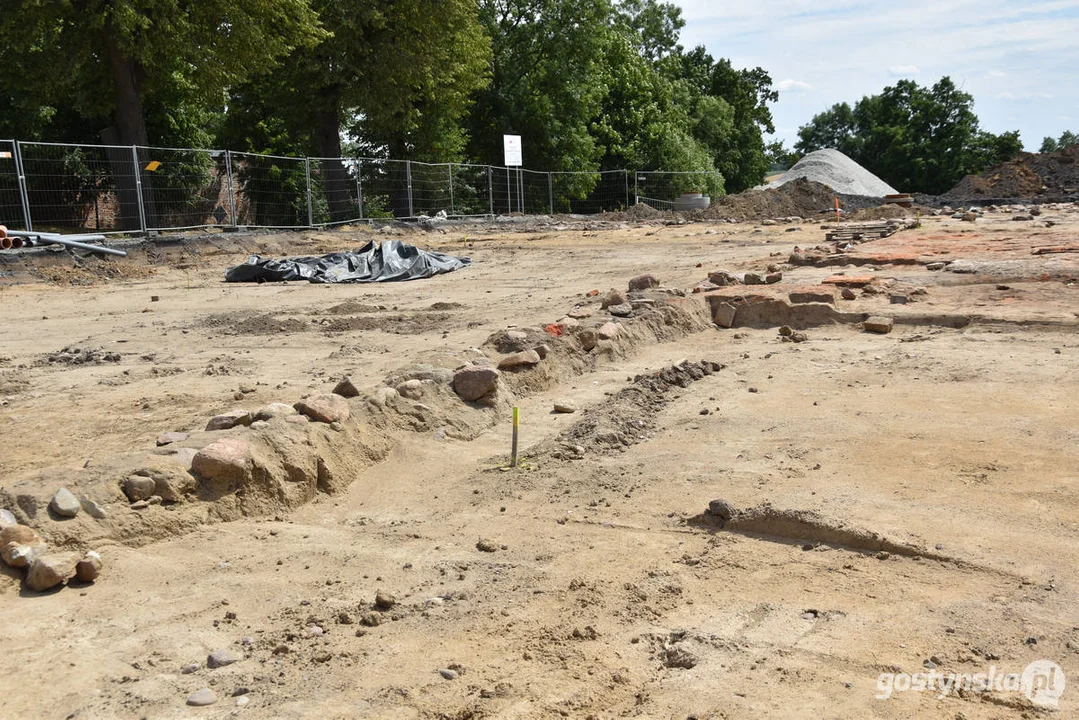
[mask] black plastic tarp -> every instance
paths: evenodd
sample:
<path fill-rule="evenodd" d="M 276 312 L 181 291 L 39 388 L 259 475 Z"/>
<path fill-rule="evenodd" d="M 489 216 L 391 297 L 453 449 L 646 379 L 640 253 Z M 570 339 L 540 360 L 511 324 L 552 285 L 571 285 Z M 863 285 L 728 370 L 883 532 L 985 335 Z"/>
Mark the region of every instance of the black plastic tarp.
<path fill-rule="evenodd" d="M 379 244 L 373 241 L 358 250 L 334 253 L 319 257 L 298 257 L 283 259 L 266 258 L 255 255 L 249 257 L 245 263 L 228 269 L 226 275 L 226 282 L 272 282 L 305 280 L 315 283 L 359 283 L 413 280 L 450 272 L 468 266 L 472 261 L 468 258 L 459 258 L 442 253 L 424 250 L 397 240 L 387 240 Z"/>

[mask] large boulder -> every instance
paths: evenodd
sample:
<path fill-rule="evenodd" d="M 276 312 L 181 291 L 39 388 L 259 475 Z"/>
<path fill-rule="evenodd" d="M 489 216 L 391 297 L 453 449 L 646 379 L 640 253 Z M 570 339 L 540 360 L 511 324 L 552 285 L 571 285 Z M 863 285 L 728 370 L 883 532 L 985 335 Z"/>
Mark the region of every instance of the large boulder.
<path fill-rule="evenodd" d="M 628 284 L 629 291 L 639 291 L 660 286 L 660 282 L 653 274 L 643 274 L 631 279 Z"/>
<path fill-rule="evenodd" d="M 497 369 L 473 365 L 468 365 L 454 372 L 453 389 L 461 398 L 467 401 L 477 401 L 496 391 L 500 374 Z"/>
<path fill-rule="evenodd" d="M 250 425 L 252 419 L 249 411 L 242 409 L 234 409 L 216 416 L 209 421 L 206 427 L 206 431 L 217 431 L 230 429 L 239 425 Z"/>
<path fill-rule="evenodd" d="M 34 558 L 29 567 L 25 582 L 27 588 L 33 591 L 44 591 L 54 587 L 75 576 L 76 572 L 76 567 L 81 558 L 79 554 L 70 552 L 54 553 L 40 555 Z"/>
<path fill-rule="evenodd" d="M 346 421 L 350 416 L 350 409 L 347 401 L 341 395 L 329 393 L 313 395 L 293 405 L 298 412 L 317 422 L 329 423 Z"/>
<path fill-rule="evenodd" d="M 25 567 L 31 563 L 35 556 L 44 552 L 45 543 L 42 537 L 32 528 L 22 525 L 13 525 L 0 530 L 0 558 L 11 567 Z"/>
<path fill-rule="evenodd" d="M 518 369 L 535 366 L 541 362 L 541 358 L 537 351 L 533 349 L 529 349 L 506 356 L 499 361 L 498 367 L 500 370 L 513 369 Z"/>
<path fill-rule="evenodd" d="M 198 475 L 209 480 L 229 482 L 242 480 L 252 468 L 252 460 L 248 443 L 238 438 L 223 438 L 208 445 L 198 452 L 192 462 L 192 470 Z"/>

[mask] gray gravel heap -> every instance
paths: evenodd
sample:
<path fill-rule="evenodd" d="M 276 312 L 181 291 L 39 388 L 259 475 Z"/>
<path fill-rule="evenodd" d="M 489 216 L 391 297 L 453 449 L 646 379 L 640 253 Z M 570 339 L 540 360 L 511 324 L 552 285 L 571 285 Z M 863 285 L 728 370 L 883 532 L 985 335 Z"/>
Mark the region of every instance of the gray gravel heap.
<path fill-rule="evenodd" d="M 882 180 L 836 149 L 822 149 L 806 155 L 781 177 L 765 186 L 767 188 L 776 188 L 792 180 L 803 177 L 830 187 L 839 194 L 875 197 L 882 197 L 899 192 Z"/>

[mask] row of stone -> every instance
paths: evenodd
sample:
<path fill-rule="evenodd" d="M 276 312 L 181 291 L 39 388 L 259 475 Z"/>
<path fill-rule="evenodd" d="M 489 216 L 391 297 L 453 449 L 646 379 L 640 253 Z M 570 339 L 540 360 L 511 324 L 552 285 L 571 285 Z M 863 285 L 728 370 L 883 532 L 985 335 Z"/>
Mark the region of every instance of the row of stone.
<path fill-rule="evenodd" d="M 45 541 L 35 529 L 18 524 L 13 514 L 7 510 L 0 510 L 0 558 L 12 568 L 26 569 L 25 586 L 31 591 L 46 591 L 73 578 L 83 582 L 93 582 L 98 576 L 102 567 L 101 557 L 96 551 L 90 551 L 85 553 L 48 551 Z"/>

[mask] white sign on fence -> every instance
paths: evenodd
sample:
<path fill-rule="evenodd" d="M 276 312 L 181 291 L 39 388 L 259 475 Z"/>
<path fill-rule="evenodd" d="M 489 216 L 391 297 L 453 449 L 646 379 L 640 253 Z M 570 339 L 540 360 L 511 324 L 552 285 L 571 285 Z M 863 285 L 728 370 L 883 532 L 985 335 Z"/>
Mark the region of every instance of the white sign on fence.
<path fill-rule="evenodd" d="M 505 164 L 508 167 L 519 167 L 523 165 L 523 154 L 521 136 L 517 135 L 504 135 L 504 142 Z"/>

